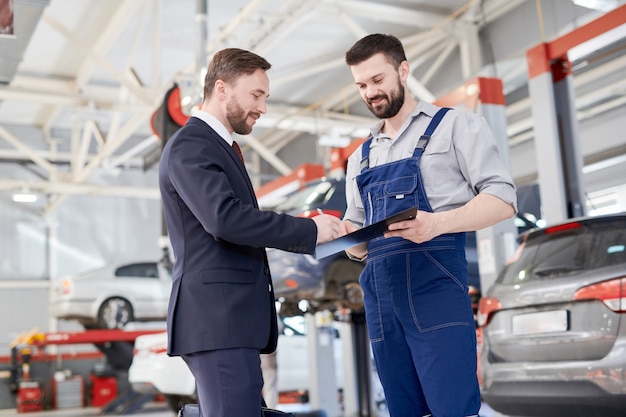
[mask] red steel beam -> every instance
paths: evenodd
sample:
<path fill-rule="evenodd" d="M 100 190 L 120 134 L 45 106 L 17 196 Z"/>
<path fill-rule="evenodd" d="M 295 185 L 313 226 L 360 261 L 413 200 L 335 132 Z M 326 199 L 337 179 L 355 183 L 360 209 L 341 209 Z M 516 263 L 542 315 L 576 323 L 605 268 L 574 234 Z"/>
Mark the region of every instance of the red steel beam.
<path fill-rule="evenodd" d="M 278 178 L 263 185 L 256 192 L 257 198 L 261 197 L 278 190 L 282 187 L 293 182 L 298 182 L 298 188 L 305 183 L 314 179 L 325 177 L 325 169 L 323 164 L 315 164 L 305 163 L 300 165 L 289 174 Z"/>
<path fill-rule="evenodd" d="M 35 333 L 24 343 L 33 346 L 80 344 L 100 344 L 109 342 L 122 341 L 133 342 L 138 336 L 147 334 L 162 333 L 166 329 L 154 330 L 149 330 L 127 331 L 119 329 L 103 329 L 99 330 L 90 330 L 82 332 L 63 332 Z"/>
<path fill-rule="evenodd" d="M 626 4 L 610 11 L 590 22 L 564 35 L 549 42 L 541 43 L 529 49 L 526 54 L 528 67 L 529 79 L 554 70 L 552 61 L 559 60 L 567 61 L 567 52 L 571 49 L 622 25 L 626 24 Z M 556 72 L 557 76 L 560 74 L 558 67 Z M 567 67 L 562 70 L 567 73 Z"/>
<path fill-rule="evenodd" d="M 477 77 L 466 82 L 461 86 L 442 96 L 435 100 L 434 104 L 441 107 L 454 107 L 460 104 L 464 104 L 466 109 L 472 110 L 478 102 L 485 104 L 505 105 L 505 99 L 502 80 L 498 78 Z"/>
<path fill-rule="evenodd" d="M 548 55 L 548 59 L 556 59 L 562 57 L 572 48 L 601 35 L 621 25 L 626 23 L 626 4 L 625 4 L 608 12 L 594 20 L 560 37 L 549 42 Z"/>

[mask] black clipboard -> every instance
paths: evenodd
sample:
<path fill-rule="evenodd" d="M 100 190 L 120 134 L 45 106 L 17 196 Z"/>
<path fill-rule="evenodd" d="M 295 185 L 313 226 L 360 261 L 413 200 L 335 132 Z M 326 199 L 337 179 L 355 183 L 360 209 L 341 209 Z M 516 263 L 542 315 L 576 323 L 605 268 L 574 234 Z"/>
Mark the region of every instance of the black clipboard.
<path fill-rule="evenodd" d="M 388 225 L 401 221 L 410 220 L 415 218 L 417 213 L 418 207 L 414 206 L 380 221 L 328 242 L 323 243 L 317 246 L 314 255 L 315 259 L 321 259 L 356 245 L 370 240 L 376 237 L 381 236 L 388 231 Z"/>

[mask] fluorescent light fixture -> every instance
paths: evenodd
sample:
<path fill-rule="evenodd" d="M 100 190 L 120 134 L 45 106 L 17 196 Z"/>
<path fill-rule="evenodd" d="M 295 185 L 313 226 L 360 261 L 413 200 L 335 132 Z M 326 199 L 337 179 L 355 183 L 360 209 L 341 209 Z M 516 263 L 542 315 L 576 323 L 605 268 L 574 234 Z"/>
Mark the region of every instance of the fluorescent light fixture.
<path fill-rule="evenodd" d="M 597 171 L 612 167 L 612 166 L 619 165 L 626 163 L 626 155 L 620 155 L 600 161 L 587 165 L 582 168 L 582 173 L 586 174 Z"/>
<path fill-rule="evenodd" d="M 568 51 L 568 57 L 570 61 L 576 61 L 589 55 L 599 50 L 615 43 L 623 39 L 626 35 L 626 24 L 623 24 L 576 46 L 572 48 Z"/>
<path fill-rule="evenodd" d="M 38 198 L 36 194 L 25 192 L 21 192 L 19 193 L 15 193 L 12 198 L 14 202 L 25 203 L 32 203 L 36 202 Z"/>
<path fill-rule="evenodd" d="M 342 148 L 348 146 L 352 139 L 348 136 L 339 135 L 335 134 L 328 134 L 326 135 L 319 136 L 318 143 L 320 146 L 324 146 Z"/>
<path fill-rule="evenodd" d="M 599 10 L 605 12 L 609 11 L 615 8 L 618 4 L 618 0 L 573 0 L 574 4 L 591 9 Z"/>

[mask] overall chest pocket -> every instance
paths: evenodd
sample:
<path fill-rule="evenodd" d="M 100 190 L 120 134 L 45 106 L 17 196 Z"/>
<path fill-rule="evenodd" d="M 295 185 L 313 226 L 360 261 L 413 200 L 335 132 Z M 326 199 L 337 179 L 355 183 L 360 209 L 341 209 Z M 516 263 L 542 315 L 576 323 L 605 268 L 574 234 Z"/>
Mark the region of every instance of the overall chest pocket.
<path fill-rule="evenodd" d="M 380 212 L 383 213 L 385 218 L 404 210 L 418 205 L 418 197 L 417 193 L 418 187 L 418 178 L 416 173 L 408 176 L 403 176 L 389 180 L 384 186 L 378 202 Z"/>

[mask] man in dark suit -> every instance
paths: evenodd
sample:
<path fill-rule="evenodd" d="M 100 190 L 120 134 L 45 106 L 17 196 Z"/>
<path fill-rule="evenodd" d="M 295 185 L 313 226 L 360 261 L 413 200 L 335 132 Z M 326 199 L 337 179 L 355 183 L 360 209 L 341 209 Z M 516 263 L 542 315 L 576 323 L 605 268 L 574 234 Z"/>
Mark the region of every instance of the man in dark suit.
<path fill-rule="evenodd" d="M 260 210 L 238 147 L 230 134 L 249 134 L 255 122 L 266 110 L 266 102 L 269 92 L 269 80 L 266 72 L 271 66 L 264 58 L 245 50 L 230 48 L 216 53 L 209 64 L 205 82 L 202 107 L 171 137 L 164 149 L 159 166 L 159 180 L 165 218 L 174 253 L 173 282 L 167 319 L 168 355 L 182 356 L 195 377 L 201 417 L 261 417 L 261 391 L 263 383 L 259 354 L 275 351 L 278 333 L 273 289 L 265 248 L 270 247 L 288 251 L 312 254 L 317 244 L 337 237 L 346 232 L 340 220 L 332 216 L 322 215 L 307 219 Z"/>

